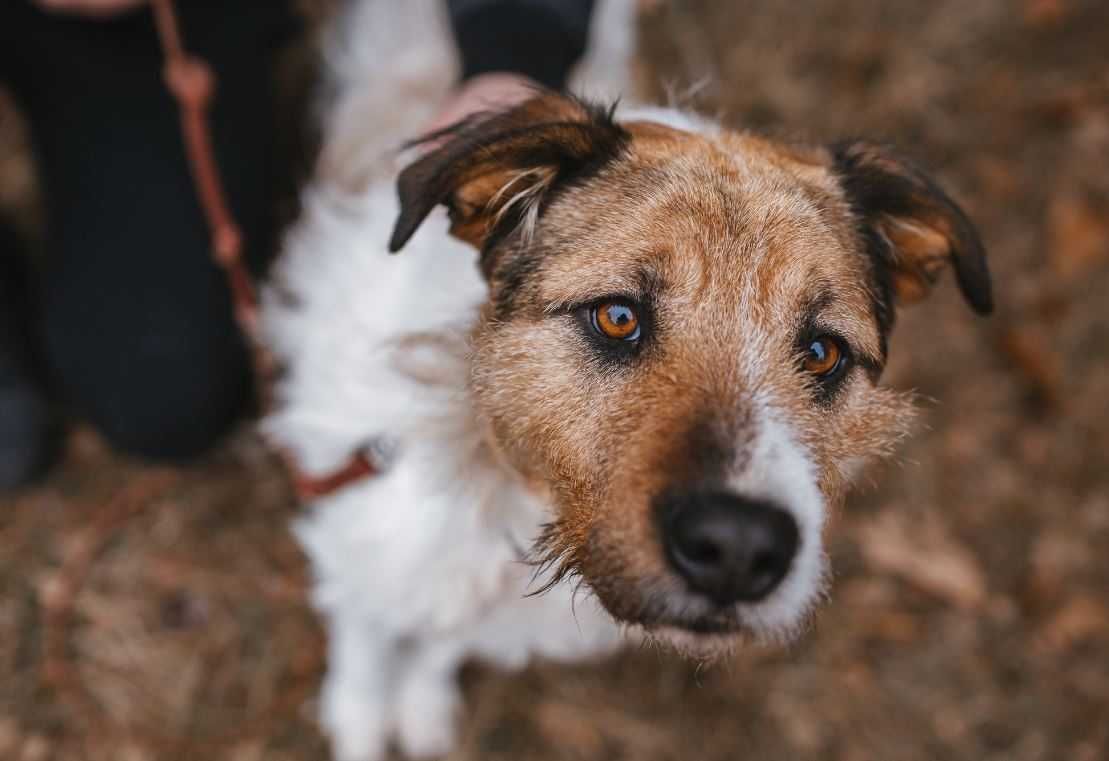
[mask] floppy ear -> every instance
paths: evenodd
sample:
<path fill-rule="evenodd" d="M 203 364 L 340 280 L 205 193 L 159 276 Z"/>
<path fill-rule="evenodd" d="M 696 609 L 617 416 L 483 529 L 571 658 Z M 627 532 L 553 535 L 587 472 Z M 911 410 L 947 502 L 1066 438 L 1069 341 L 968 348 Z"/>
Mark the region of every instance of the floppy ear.
<path fill-rule="evenodd" d="M 593 169 L 620 154 L 630 137 L 613 120 L 612 109 L 602 109 L 569 96 L 544 91 L 536 97 L 505 112 L 469 120 L 420 140 L 443 143 L 404 169 L 397 180 L 401 208 L 389 245 L 390 252 L 399 251 L 435 206 L 442 203 L 450 210 L 451 233 L 481 250 L 500 225 L 534 227 L 544 196 L 559 182 Z"/>
<path fill-rule="evenodd" d="M 952 263 L 958 284 L 965 299 L 976 312 L 987 315 L 993 308 L 990 279 L 983 245 L 973 225 L 963 212 L 937 185 L 912 163 L 894 156 L 881 147 L 860 140 L 833 145 L 834 167 L 860 225 L 870 255 L 886 275 L 897 300 L 902 303 L 913 303 L 925 297 L 945 267 Z"/>

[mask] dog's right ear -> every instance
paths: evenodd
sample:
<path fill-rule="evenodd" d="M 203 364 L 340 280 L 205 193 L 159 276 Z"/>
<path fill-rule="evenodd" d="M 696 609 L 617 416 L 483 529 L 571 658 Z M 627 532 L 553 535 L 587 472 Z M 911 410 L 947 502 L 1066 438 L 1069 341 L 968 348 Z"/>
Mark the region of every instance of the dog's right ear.
<path fill-rule="evenodd" d="M 402 171 L 397 182 L 401 209 L 388 247 L 392 253 L 401 249 L 434 207 L 442 202 L 449 210 L 452 234 L 482 250 L 493 231 L 501 225 L 523 225 L 525 229 L 534 228 L 545 196 L 557 183 L 600 166 L 619 155 L 631 137 L 613 121 L 613 112 L 565 95 L 543 91 L 534 98 L 503 113 L 475 117 L 417 141 L 441 143 Z"/>

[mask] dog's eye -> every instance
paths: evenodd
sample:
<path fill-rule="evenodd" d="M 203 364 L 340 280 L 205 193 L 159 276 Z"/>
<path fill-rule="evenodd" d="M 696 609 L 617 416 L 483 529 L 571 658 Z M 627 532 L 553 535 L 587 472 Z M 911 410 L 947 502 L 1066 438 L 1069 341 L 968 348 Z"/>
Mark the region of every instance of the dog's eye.
<path fill-rule="evenodd" d="M 802 364 L 805 370 L 821 379 L 830 379 L 836 376 L 843 370 L 846 363 L 846 354 L 839 340 L 831 336 L 825 335 L 813 339 L 806 348 Z"/>
<path fill-rule="evenodd" d="M 641 334 L 640 319 L 634 306 L 623 301 L 602 301 L 590 309 L 591 324 L 595 331 L 606 338 L 613 340 L 633 342 L 639 339 Z"/>

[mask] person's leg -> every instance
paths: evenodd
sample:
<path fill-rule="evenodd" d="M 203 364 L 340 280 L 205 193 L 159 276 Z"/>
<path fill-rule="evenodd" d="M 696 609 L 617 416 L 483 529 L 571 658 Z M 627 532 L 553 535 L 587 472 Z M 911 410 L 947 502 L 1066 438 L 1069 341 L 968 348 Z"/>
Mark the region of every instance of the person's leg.
<path fill-rule="evenodd" d="M 0 219 L 0 492 L 25 484 L 39 474 L 48 463 L 56 447 L 58 437 L 53 414 L 43 391 L 42 380 L 35 363 L 32 340 L 34 312 L 30 298 L 30 280 L 27 259 L 22 240 L 8 224 Z"/>
<path fill-rule="evenodd" d="M 101 23 L 53 16 L 17 0 L 4 11 L 15 50 L 9 52 L 9 80 L 27 112 L 48 202 L 48 256 L 42 281 L 43 345 L 46 362 L 64 400 L 123 451 L 159 458 L 187 457 L 205 450 L 233 424 L 252 398 L 249 364 L 244 343 L 232 319 L 226 282 L 210 258 L 208 234 L 186 163 L 176 107 L 161 81 L 162 59 L 148 9 Z M 232 207 L 247 236 L 249 260 L 259 270 L 270 252 L 272 238 L 271 203 L 272 61 L 278 35 L 287 30 L 284 3 L 177 2 L 187 46 L 208 60 L 220 79 L 212 120 L 217 155 Z"/>

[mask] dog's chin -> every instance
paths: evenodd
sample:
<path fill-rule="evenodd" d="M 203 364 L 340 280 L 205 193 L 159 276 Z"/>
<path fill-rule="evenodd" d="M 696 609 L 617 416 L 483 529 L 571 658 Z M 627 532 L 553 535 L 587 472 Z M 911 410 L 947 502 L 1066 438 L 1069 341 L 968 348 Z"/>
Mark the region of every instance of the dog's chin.
<path fill-rule="evenodd" d="M 798 556 L 793 568 L 770 594 L 758 601 L 720 604 L 690 589 L 685 581 L 670 572 L 646 574 L 635 579 L 619 576 L 590 576 L 585 569 L 575 569 L 580 579 L 610 616 L 625 627 L 629 635 L 688 657 L 704 660 L 721 657 L 747 645 L 772 646 L 787 645 L 801 636 L 811 625 L 815 611 L 826 596 L 826 565 L 822 553 L 815 548 Z"/>
<path fill-rule="evenodd" d="M 711 662 L 729 657 L 742 647 L 758 641 L 758 637 L 743 628 L 730 631 L 707 631 L 672 625 L 663 626 L 643 627 L 643 637 L 649 642 L 671 651 L 684 658 L 694 660 Z"/>
<path fill-rule="evenodd" d="M 794 641 L 809 628 L 816 607 L 822 596 L 822 586 L 815 587 L 810 594 L 794 596 L 780 593 L 789 591 L 788 587 L 760 603 L 719 606 L 700 596 L 677 591 L 671 586 L 668 593 L 654 596 L 655 606 L 637 611 L 638 615 L 619 617 L 647 641 L 684 656 L 701 660 L 711 660 L 723 657 L 745 646 L 782 646 Z"/>
<path fill-rule="evenodd" d="M 681 656 L 702 661 L 711 661 L 726 657 L 745 646 L 762 645 L 782 645 L 796 639 L 806 627 L 808 618 L 804 617 L 789 626 L 764 627 L 755 621 L 747 621 L 738 617 L 712 616 L 687 620 L 671 620 L 664 622 L 642 623 L 636 625 L 647 641 L 673 651 Z"/>

